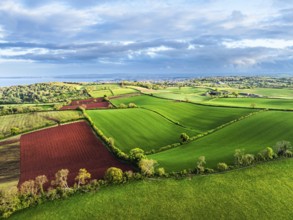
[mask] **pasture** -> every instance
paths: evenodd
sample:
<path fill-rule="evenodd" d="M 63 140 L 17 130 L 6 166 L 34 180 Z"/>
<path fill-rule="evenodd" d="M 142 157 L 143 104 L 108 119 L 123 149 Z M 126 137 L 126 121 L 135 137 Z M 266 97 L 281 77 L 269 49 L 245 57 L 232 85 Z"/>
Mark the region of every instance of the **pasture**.
<path fill-rule="evenodd" d="M 256 110 L 251 109 L 228 108 L 198 105 L 190 103 L 181 102 L 169 100 L 162 99 L 145 95 L 137 96 L 118 99 L 111 100 L 113 104 L 118 105 L 122 103 L 126 104 L 131 103 L 135 103 L 137 106 L 151 110 L 156 112 L 183 126 L 194 129 L 199 133 L 215 128 L 223 124 L 231 121 L 240 117 L 248 114 Z"/>
<path fill-rule="evenodd" d="M 53 201 L 28 209 L 23 210 L 16 213 L 11 216 L 11 220 L 25 219 L 36 220 L 62 219 L 66 220 L 85 219 L 232 219 L 245 219 L 249 220 L 262 219 L 279 219 L 286 220 L 292 219 L 293 188 L 292 175 L 293 159 L 275 161 L 240 170 L 236 170 L 223 174 L 219 174 L 204 176 L 195 176 L 191 178 L 185 178 L 181 180 L 165 179 L 148 180 L 128 183 L 128 184 L 112 186 L 102 189 L 96 193 L 80 194 L 64 200 Z"/>
<path fill-rule="evenodd" d="M 253 104 L 255 108 L 262 108 L 283 109 L 288 109 L 293 110 L 293 99 L 279 99 L 259 98 L 215 98 L 205 102 L 205 104 L 221 106 L 236 106 L 250 108 L 251 108 Z"/>
<path fill-rule="evenodd" d="M 158 114 L 148 110 L 142 109 L 117 109 L 113 110 L 90 110 L 86 111 L 97 127 L 108 137 L 114 138 L 116 146 L 127 153 L 133 148 L 139 147 L 147 151 L 154 149 L 157 149 L 166 145 L 180 142 L 180 134 L 184 132 L 192 136 L 198 134 L 197 132 L 177 125 Z"/>
<path fill-rule="evenodd" d="M 6 137 L 11 135 L 11 129 L 13 128 L 17 128 L 20 130 L 16 133 L 22 133 L 28 131 L 33 130 L 47 126 L 49 126 L 57 124 L 57 121 L 62 122 L 77 120 L 83 118 L 83 116 L 81 112 L 77 111 L 51 111 L 47 112 L 36 112 L 20 114 L 8 115 L 0 116 L 0 138 Z"/>
<path fill-rule="evenodd" d="M 149 157 L 158 161 L 160 165 L 169 171 L 179 171 L 185 169 L 191 169 L 195 168 L 197 160 L 199 156 L 205 156 L 207 162 L 206 166 L 210 168 L 215 168 L 218 162 L 224 162 L 229 164 L 233 164 L 233 157 L 235 149 L 245 149 L 246 153 L 251 153 L 255 154 L 269 146 L 273 147 L 278 141 L 285 140 L 293 142 L 293 132 L 292 128 L 293 120 L 293 112 L 271 111 L 262 112 L 250 117 L 232 124 L 204 137 L 184 145 L 166 151 L 151 155 Z"/>

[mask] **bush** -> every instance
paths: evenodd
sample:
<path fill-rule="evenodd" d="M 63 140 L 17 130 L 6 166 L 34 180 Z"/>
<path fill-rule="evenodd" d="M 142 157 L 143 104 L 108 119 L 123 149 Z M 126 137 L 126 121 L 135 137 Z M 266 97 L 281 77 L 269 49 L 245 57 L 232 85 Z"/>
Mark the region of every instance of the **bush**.
<path fill-rule="evenodd" d="M 181 133 L 180 138 L 182 141 L 183 142 L 185 142 L 189 140 L 189 136 L 185 133 Z"/>
<path fill-rule="evenodd" d="M 105 180 L 109 183 L 119 183 L 123 182 L 123 171 L 120 169 L 115 167 L 112 167 L 108 168 L 105 174 Z"/>
<path fill-rule="evenodd" d="M 156 171 L 156 174 L 161 177 L 166 175 L 165 170 L 165 169 L 161 167 L 162 168 L 158 168 Z"/>
<path fill-rule="evenodd" d="M 137 105 L 134 103 L 129 103 L 128 106 L 128 108 L 137 108 Z"/>
<path fill-rule="evenodd" d="M 220 171 L 224 171 L 228 169 L 228 165 L 225 163 L 218 163 L 217 165 L 217 169 Z"/>
<path fill-rule="evenodd" d="M 130 150 L 129 157 L 129 159 L 135 162 L 139 162 L 142 159 L 146 158 L 144 151 L 145 150 L 143 150 L 139 148 L 132 148 L 134 149 Z"/>
<path fill-rule="evenodd" d="M 278 156 L 292 157 L 292 150 L 291 152 L 292 147 L 291 143 L 287 141 L 280 141 L 276 143 L 275 147 L 274 147 L 276 151 Z"/>

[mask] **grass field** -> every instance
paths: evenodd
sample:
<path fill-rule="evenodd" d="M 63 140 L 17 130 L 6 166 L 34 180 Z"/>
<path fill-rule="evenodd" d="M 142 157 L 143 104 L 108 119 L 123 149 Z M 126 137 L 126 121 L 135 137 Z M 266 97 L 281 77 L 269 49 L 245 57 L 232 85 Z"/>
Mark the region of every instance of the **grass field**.
<path fill-rule="evenodd" d="M 196 131 L 189 130 L 174 124 L 158 114 L 144 109 L 118 109 L 116 110 L 88 110 L 87 112 L 98 128 L 108 137 L 113 137 L 115 141 L 115 145 L 124 151 L 128 153 L 130 149 L 137 147 L 147 150 L 157 149 L 166 145 L 180 142 L 179 136 L 183 131 L 192 136 L 198 134 Z"/>
<path fill-rule="evenodd" d="M 199 132 L 199 133 L 216 127 L 240 117 L 241 116 L 246 115 L 254 111 L 253 109 L 228 108 L 204 106 L 188 103 L 162 99 L 150 96 L 142 95 L 143 96 L 138 96 L 111 100 L 115 105 L 119 105 L 121 103 L 127 104 L 132 102 L 139 106 L 139 107 L 143 107 L 157 112 L 184 126 L 192 128 Z"/>
<path fill-rule="evenodd" d="M 97 192 L 74 196 L 68 199 L 50 202 L 18 212 L 11 216 L 12 220 L 16 219 L 27 220 L 68 219 L 72 220 L 83 219 L 232 219 L 246 219 L 250 220 L 261 219 L 279 219 L 286 220 L 292 219 L 293 187 L 292 175 L 293 159 L 286 159 L 288 160 L 276 161 L 241 170 L 237 170 L 224 174 L 220 174 L 204 176 L 195 176 L 190 179 L 186 178 L 182 180 L 167 179 L 159 180 L 150 180 L 135 182 L 123 185 L 107 187 Z"/>
<path fill-rule="evenodd" d="M 293 112 L 284 112 L 271 111 L 267 112 L 262 112 L 250 117 L 232 124 L 224 128 L 202 138 L 197 140 L 173 149 L 155 154 L 149 156 L 153 159 L 157 160 L 162 167 L 169 171 L 178 171 L 189 168 L 194 168 L 197 160 L 199 156 L 206 156 L 207 167 L 214 168 L 218 162 L 225 162 L 229 164 L 233 163 L 233 156 L 235 149 L 245 149 L 247 153 L 256 153 L 268 146 L 273 146 L 277 141 L 286 140 L 293 143 L 293 131 L 292 127 L 293 121 Z"/>
<path fill-rule="evenodd" d="M 64 122 L 73 120 L 77 120 L 83 117 L 82 113 L 78 111 L 51 111 L 49 112 L 35 112 L 31 113 L 19 114 L 0 116 L 0 138 L 2 138 L 11 134 L 11 128 L 15 127 L 19 128 L 19 133 L 35 129 L 46 126 L 57 124 L 56 120 L 62 122 Z"/>
<path fill-rule="evenodd" d="M 204 103 L 207 104 L 212 105 L 231 106 L 250 107 L 254 103 L 256 108 L 264 108 L 283 109 L 289 109 L 293 110 L 293 99 L 278 99 L 258 98 L 214 98 Z"/>

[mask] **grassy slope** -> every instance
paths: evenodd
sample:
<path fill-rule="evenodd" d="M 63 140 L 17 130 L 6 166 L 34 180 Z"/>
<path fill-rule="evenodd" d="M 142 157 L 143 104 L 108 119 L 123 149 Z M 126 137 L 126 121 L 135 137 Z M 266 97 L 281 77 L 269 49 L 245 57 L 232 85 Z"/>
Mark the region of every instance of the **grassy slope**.
<path fill-rule="evenodd" d="M 77 111 L 51 111 L 49 112 L 39 112 L 20 114 L 10 115 L 0 116 L 0 138 L 4 137 L 4 135 L 9 135 L 10 133 L 10 129 L 13 127 L 18 127 L 20 130 L 20 132 L 23 132 L 41 127 L 43 127 L 47 125 L 53 125 L 57 123 L 52 120 L 49 120 L 48 117 L 56 119 L 61 121 L 62 122 L 73 120 L 76 120 L 83 117 L 82 113 L 81 113 Z"/>
<path fill-rule="evenodd" d="M 175 121 L 187 127 L 193 128 L 197 130 L 198 132 L 202 132 L 211 129 L 247 114 L 254 110 L 248 109 L 244 109 L 224 108 L 204 106 L 187 103 L 166 100 L 154 97 L 146 96 L 134 96 L 136 97 L 131 97 L 119 99 L 111 100 L 116 106 L 122 103 L 128 104 L 128 103 L 132 102 L 141 107 L 149 109 L 154 110 Z"/>
<path fill-rule="evenodd" d="M 189 179 L 177 180 L 169 179 L 158 181 L 149 180 L 131 183 L 125 185 L 109 187 L 104 189 L 99 192 L 75 196 L 65 200 L 49 202 L 36 207 L 21 211 L 13 215 L 11 219 L 33 220 L 60 219 L 68 219 L 72 220 L 79 219 L 234 219 L 280 219 L 284 220 L 288 219 L 292 219 L 293 187 L 292 175 L 293 159 L 276 161 L 260 165 L 250 168 L 231 172 L 223 174 L 193 177 L 190 181 Z"/>
<path fill-rule="evenodd" d="M 202 155 L 206 157 L 208 167 L 214 168 L 218 162 L 233 163 L 233 156 L 235 149 L 246 149 L 246 153 L 256 153 L 268 146 L 273 146 L 278 141 L 285 140 L 293 142 L 293 131 L 292 127 L 293 121 L 293 112 L 281 112 L 271 111 L 269 112 L 263 112 L 228 126 L 216 132 L 206 136 L 200 139 L 170 150 L 158 153 L 151 156 L 150 157 L 158 161 L 160 165 L 164 167 L 168 170 L 172 170 L 176 171 L 188 168 L 194 168 L 198 157 Z"/>
<path fill-rule="evenodd" d="M 118 109 L 116 110 L 88 110 L 87 112 L 98 128 L 102 130 L 106 136 L 114 138 L 116 146 L 122 150 L 127 152 L 134 147 L 139 147 L 146 150 L 157 149 L 163 146 L 174 143 L 179 142 L 180 133 L 185 132 L 190 135 L 198 134 L 194 131 L 191 131 L 174 124 L 156 113 L 142 109 Z"/>

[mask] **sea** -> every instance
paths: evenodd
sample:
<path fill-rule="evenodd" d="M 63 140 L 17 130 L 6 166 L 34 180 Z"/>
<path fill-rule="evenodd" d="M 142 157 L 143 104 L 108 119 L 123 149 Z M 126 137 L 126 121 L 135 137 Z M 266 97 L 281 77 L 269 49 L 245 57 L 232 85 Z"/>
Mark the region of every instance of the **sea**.
<path fill-rule="evenodd" d="M 153 74 L 99 74 L 97 75 L 78 75 L 58 76 L 42 77 L 28 76 L 22 77 L 24 76 L 18 77 L 17 76 L 11 77 L 6 77 L 0 76 L 0 87 L 3 87 L 19 85 L 27 85 L 36 83 L 55 82 L 118 82 L 124 80 L 128 80 L 132 81 L 139 80 L 141 81 L 146 80 L 166 80 L 183 79 L 190 78 L 190 75 L 172 74 L 166 74 L 162 75 L 158 74 L 155 75 Z"/>

